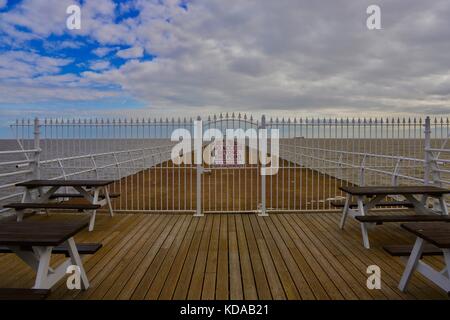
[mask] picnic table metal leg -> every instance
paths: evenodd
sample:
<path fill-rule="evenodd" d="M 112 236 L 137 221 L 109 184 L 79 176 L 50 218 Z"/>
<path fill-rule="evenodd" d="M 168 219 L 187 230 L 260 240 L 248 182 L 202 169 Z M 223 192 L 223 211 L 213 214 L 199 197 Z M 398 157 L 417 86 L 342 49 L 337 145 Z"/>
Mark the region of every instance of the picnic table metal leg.
<path fill-rule="evenodd" d="M 427 197 L 423 196 L 421 201 L 420 201 L 410 194 L 405 194 L 404 196 L 409 202 L 413 204 L 415 212 L 418 214 L 429 214 L 433 213 L 432 211 L 427 208 L 426 207 L 426 200 L 423 203 L 423 199 L 426 199 L 426 198 Z"/>
<path fill-rule="evenodd" d="M 424 240 L 420 238 L 417 238 L 414 246 L 411 253 L 406 265 L 405 269 L 400 281 L 398 288 L 403 292 L 405 291 L 409 281 L 418 264 L 422 254 L 424 245 Z"/>
<path fill-rule="evenodd" d="M 448 267 L 446 266 L 439 272 L 444 276 L 448 277 L 450 276 L 448 272 Z"/>
<path fill-rule="evenodd" d="M 107 188 L 108 187 L 104 187 L 104 194 L 107 202 L 110 215 L 112 217 L 114 216 L 114 212 L 113 211 L 110 197 L 109 192 Z"/>
<path fill-rule="evenodd" d="M 18 222 L 24 221 L 23 220 L 24 214 L 24 210 L 16 210 L 17 223 Z"/>
<path fill-rule="evenodd" d="M 445 265 L 444 269 L 442 270 L 442 274 L 448 278 L 450 283 L 450 250 L 448 249 L 444 249 L 443 251 L 444 255 Z"/>
<path fill-rule="evenodd" d="M 348 194 L 346 195 L 346 199 L 344 207 L 343 212 L 340 223 L 340 229 L 343 229 L 344 227 L 345 222 L 347 217 L 350 205 L 351 196 L 352 195 Z"/>
<path fill-rule="evenodd" d="M 24 193 L 23 194 L 22 199 L 22 203 L 29 202 L 33 201 L 31 191 L 29 188 L 26 188 Z M 24 210 L 17 210 L 15 211 L 17 220 L 17 222 L 21 222 L 23 220 L 24 214 Z"/>
<path fill-rule="evenodd" d="M 423 194 L 420 200 L 420 204 L 424 207 L 428 206 L 427 205 L 427 203 L 429 196 L 427 194 Z M 406 196 L 405 199 L 407 199 Z"/>
<path fill-rule="evenodd" d="M 443 215 L 447 215 L 448 217 L 449 213 L 448 208 L 446 203 L 444 195 L 443 194 L 440 198 L 439 196 L 439 203 L 441 208 L 442 214 Z"/>
<path fill-rule="evenodd" d="M 37 253 L 24 251 L 19 247 L 21 246 L 9 246 L 10 249 L 23 261 L 30 266 L 33 270 L 37 272 L 39 264 L 39 258 L 38 260 L 39 254 Z"/>
<path fill-rule="evenodd" d="M 39 195 L 41 199 L 45 196 L 45 193 L 42 187 L 40 187 L 39 189 L 38 187 L 39 193 Z M 49 215 L 49 211 L 47 208 L 43 210 L 45 211 L 45 212 L 48 217 Z"/>
<path fill-rule="evenodd" d="M 79 267 L 81 284 L 83 290 L 88 289 L 90 285 L 80 256 L 74 240 L 72 237 L 65 241 L 67 242 L 70 258 L 66 260 L 54 269 L 50 267 L 50 264 L 53 247 L 47 246 L 43 247 L 39 246 L 33 246 L 31 251 L 23 250 L 18 246 L 10 246 L 10 249 L 36 272 L 36 279 L 33 288 L 38 289 L 49 289 L 52 287 L 66 275 L 67 268 L 71 265 L 75 265 Z"/>
<path fill-rule="evenodd" d="M 83 290 L 84 290 L 88 289 L 90 284 L 84 269 L 82 261 L 77 249 L 75 242 L 73 238 L 71 238 L 67 240 L 67 241 L 70 257 L 72 264 L 78 266 L 80 270 L 81 284 Z"/>
<path fill-rule="evenodd" d="M 33 201 L 32 200 L 31 190 L 28 188 L 27 187 L 22 197 L 22 203 L 27 202 Z"/>
<path fill-rule="evenodd" d="M 51 257 L 52 247 L 44 247 L 42 248 L 35 248 L 38 252 L 39 256 L 39 260 L 37 272 L 36 277 L 35 284 L 33 288 L 38 289 L 48 289 L 52 286 L 48 283 L 48 278 L 50 259 Z"/>
<path fill-rule="evenodd" d="M 370 244 L 369 240 L 367 227 L 365 223 L 361 223 L 361 229 L 363 241 L 363 244 L 366 249 L 370 249 Z M 365 216 L 365 212 L 364 208 L 363 197 L 359 196 L 357 198 L 358 209 L 359 213 L 361 216 Z"/>
<path fill-rule="evenodd" d="M 41 203 L 49 201 L 50 197 L 54 194 L 57 192 L 56 191 L 61 187 L 57 186 L 53 186 L 46 192 L 44 192 L 42 187 L 40 188 L 39 189 L 39 198 L 38 202 L 42 202 Z"/>
<path fill-rule="evenodd" d="M 438 286 L 447 292 L 450 292 L 450 279 L 448 275 L 448 267 L 450 264 L 450 249 L 442 249 L 444 256 L 445 265 L 446 265 L 445 269 L 440 272 L 436 270 L 431 266 L 424 262 L 420 260 L 418 262 L 415 270 L 431 281 Z"/>
<path fill-rule="evenodd" d="M 96 213 L 97 210 L 92 210 L 91 215 L 89 226 L 89 231 L 93 231 L 95 223 Z M 97 187 L 94 192 L 94 195 L 92 203 L 95 204 L 97 204 L 99 195 L 99 190 Z"/>

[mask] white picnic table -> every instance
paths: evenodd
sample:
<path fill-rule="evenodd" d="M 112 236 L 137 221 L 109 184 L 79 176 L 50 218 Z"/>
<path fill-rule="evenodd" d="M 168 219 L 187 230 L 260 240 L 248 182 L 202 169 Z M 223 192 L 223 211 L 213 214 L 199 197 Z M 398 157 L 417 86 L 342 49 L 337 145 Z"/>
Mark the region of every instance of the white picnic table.
<path fill-rule="evenodd" d="M 402 196 L 406 199 L 405 206 L 412 205 L 415 213 L 418 219 L 430 220 L 434 219 L 439 221 L 440 217 L 436 217 L 436 213 L 426 206 L 429 197 L 438 199 L 441 209 L 440 215 L 448 217 L 449 213 L 445 199 L 445 195 L 450 193 L 450 190 L 434 186 L 422 185 L 417 185 L 413 186 L 343 186 L 339 188 L 346 193 L 346 199 L 339 228 L 343 229 L 348 215 L 354 218 L 362 217 L 366 216 L 369 210 L 373 208 L 387 197 L 392 196 Z M 368 233 L 368 225 L 374 225 L 370 223 L 361 222 L 361 229 L 364 247 L 368 249 L 370 248 Z M 357 209 L 351 208 L 350 204 L 352 198 L 356 198 L 357 204 Z M 365 199 L 372 197 L 369 201 Z M 403 221 L 400 216 L 399 221 Z M 413 217 L 409 217 L 413 221 Z"/>
<path fill-rule="evenodd" d="M 65 276 L 68 266 L 74 265 L 79 267 L 81 284 L 81 289 L 87 289 L 90 285 L 86 274 L 76 245 L 73 237 L 88 225 L 88 219 L 72 219 L 68 221 L 53 220 L 39 221 L 27 219 L 21 222 L 11 221 L 0 223 L 0 245 L 7 247 L 32 268 L 36 273 L 35 283 L 32 289 L 50 289 Z M 64 261 L 56 268 L 51 268 L 50 264 L 53 248 L 62 244 L 66 244 L 69 254 L 69 258 Z"/>
<path fill-rule="evenodd" d="M 45 203 L 55 196 L 60 188 L 71 187 L 90 204 L 95 205 L 103 206 L 107 205 L 111 216 L 114 215 L 109 192 L 107 186 L 115 182 L 113 180 L 32 180 L 16 184 L 17 187 L 24 187 L 25 189 L 24 195 L 22 199 L 22 203 Z M 96 212 L 95 208 L 91 213 L 91 217 L 89 225 L 89 231 L 93 230 L 95 224 Z M 21 221 L 23 217 L 23 211 L 18 210 L 17 213 L 18 221 Z M 38 189 L 39 196 L 35 197 L 32 191 Z"/>

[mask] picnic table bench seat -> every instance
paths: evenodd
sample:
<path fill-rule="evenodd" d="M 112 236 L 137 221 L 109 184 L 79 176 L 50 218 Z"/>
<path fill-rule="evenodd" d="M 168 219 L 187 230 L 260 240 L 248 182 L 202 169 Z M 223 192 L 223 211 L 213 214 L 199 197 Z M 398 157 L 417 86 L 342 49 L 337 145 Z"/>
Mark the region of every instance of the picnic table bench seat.
<path fill-rule="evenodd" d="M 95 204 L 91 204 L 69 203 L 53 203 L 55 202 L 47 203 L 31 202 L 27 203 L 25 202 L 23 203 L 10 203 L 3 206 L 6 208 L 11 208 L 16 210 L 35 209 L 49 209 L 72 210 L 76 210 L 80 211 L 87 210 L 94 210 L 99 209 L 102 205 Z"/>
<path fill-rule="evenodd" d="M 416 185 L 412 186 L 342 186 L 338 188 L 345 192 L 354 196 L 365 196 L 388 195 L 400 195 L 411 194 L 409 195 L 424 194 L 438 196 L 449 193 L 448 189 L 433 186 L 421 185 Z"/>
<path fill-rule="evenodd" d="M 82 194 L 76 193 L 55 193 L 49 197 L 49 199 L 68 198 L 84 198 Z M 118 193 L 109 193 L 109 196 L 112 200 L 112 198 L 116 198 L 120 197 L 120 194 Z M 105 198 L 105 195 L 101 194 L 100 196 L 99 194 L 99 198 Z"/>
<path fill-rule="evenodd" d="M 0 300 L 44 300 L 50 293 L 50 289 L 41 289 L 21 288 L 0 288 Z"/>
<path fill-rule="evenodd" d="M 89 255 L 94 254 L 103 247 L 101 243 L 81 243 L 76 245 L 79 254 L 82 255 Z M 52 253 L 57 254 L 63 254 L 67 257 L 70 257 L 68 245 L 64 243 L 60 245 L 53 248 Z M 13 253 L 13 252 L 9 247 L 5 246 L 0 246 L 0 253 Z M 32 247 L 21 247 L 22 250 L 27 251 L 32 251 Z"/>
<path fill-rule="evenodd" d="M 380 225 L 386 222 L 436 222 L 441 221 L 450 222 L 450 216 L 430 215 L 369 215 L 365 216 L 355 216 L 355 219 L 363 223 L 374 223 Z"/>
<path fill-rule="evenodd" d="M 413 245 L 387 245 L 382 247 L 382 248 L 392 256 L 409 257 L 412 251 L 413 247 Z M 441 249 L 431 244 L 426 244 L 423 249 L 422 254 L 422 256 L 434 256 L 443 255 L 443 253 Z"/>
<path fill-rule="evenodd" d="M 405 201 L 381 201 L 374 206 L 377 207 L 392 207 L 401 206 L 411 208 L 413 207 L 413 204 L 409 202 Z M 344 208 L 346 202 L 342 201 L 333 201 L 329 203 L 335 207 L 340 208 Z M 350 208 L 355 208 L 359 205 L 355 202 L 351 202 L 349 205 Z"/>

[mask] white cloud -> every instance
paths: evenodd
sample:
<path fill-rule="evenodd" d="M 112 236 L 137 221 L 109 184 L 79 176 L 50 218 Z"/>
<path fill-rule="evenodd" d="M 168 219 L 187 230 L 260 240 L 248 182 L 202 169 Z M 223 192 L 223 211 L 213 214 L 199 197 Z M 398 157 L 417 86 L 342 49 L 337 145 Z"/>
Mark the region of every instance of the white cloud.
<path fill-rule="evenodd" d="M 82 7 L 82 29 L 78 34 L 99 43 L 94 61 L 85 61 L 92 70 L 69 82 L 73 86 L 118 86 L 127 94 L 146 103 L 151 109 L 177 112 L 181 110 L 229 110 L 271 112 L 303 112 L 342 115 L 364 110 L 364 114 L 379 114 L 386 110 L 407 114 L 441 109 L 449 106 L 450 42 L 450 3 L 446 0 L 421 1 L 410 0 L 406 6 L 402 0 L 381 0 L 383 31 L 370 31 L 365 27 L 366 9 L 371 0 L 316 1 L 298 0 L 273 1 L 269 0 L 248 0 L 244 3 L 218 0 L 201 0 L 189 2 L 187 11 L 178 6 L 178 1 L 138 0 L 119 6 L 110 0 L 85 0 Z M 47 2 L 59 7 L 63 1 L 26 0 L 9 14 L 0 14 L 0 29 L 11 37 L 5 41 L 22 40 L 66 32 L 56 9 L 47 7 Z M 118 51 L 117 56 L 128 60 L 118 69 L 97 57 L 103 58 L 119 46 L 131 48 Z M 134 9 L 141 11 L 138 16 L 116 23 L 116 11 L 128 11 Z M 0 66 L 0 77 L 26 73 L 19 62 L 18 69 Z M 143 57 L 145 52 L 157 55 L 152 61 L 138 61 L 133 59 Z M 32 30 L 32 34 L 22 33 L 11 25 L 20 24 Z M 37 17 L 31 16 L 37 10 Z"/>
<path fill-rule="evenodd" d="M 31 30 L 35 35 L 42 36 L 47 36 L 53 33 L 56 34 L 63 34 L 66 30 L 66 10 L 69 5 L 78 3 L 78 1 L 68 0 L 25 0 L 16 5 L 12 11 L 7 13 L 2 13 L 0 20 L 3 20 L 3 24 L 18 25 Z"/>
<path fill-rule="evenodd" d="M 61 67 L 71 63 L 70 59 L 53 58 L 40 55 L 32 52 L 18 51 L 8 51 L 10 52 L 0 53 L 0 79 L 4 80 L 9 78 L 18 79 L 25 79 L 41 75 L 55 74 L 60 71 Z"/>
<path fill-rule="evenodd" d="M 93 70 L 97 71 L 104 70 L 110 68 L 110 63 L 107 61 L 96 61 L 92 63 L 91 62 L 90 69 Z"/>
<path fill-rule="evenodd" d="M 124 59 L 129 59 L 140 58 L 142 57 L 144 52 L 143 48 L 139 47 L 132 47 L 132 48 L 121 50 L 116 53 L 117 56 Z"/>
<path fill-rule="evenodd" d="M 7 0 L 0 0 L 0 9 L 6 6 L 7 4 Z"/>
<path fill-rule="evenodd" d="M 93 52 L 94 54 L 100 57 L 104 57 L 105 56 L 112 51 L 116 49 L 113 48 L 105 47 L 100 47 L 93 50 Z"/>

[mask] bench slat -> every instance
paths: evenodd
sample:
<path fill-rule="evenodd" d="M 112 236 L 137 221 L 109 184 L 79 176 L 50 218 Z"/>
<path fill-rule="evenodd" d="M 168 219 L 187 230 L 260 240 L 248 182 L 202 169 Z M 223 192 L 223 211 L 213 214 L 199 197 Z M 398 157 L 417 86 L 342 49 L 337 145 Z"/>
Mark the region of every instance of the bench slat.
<path fill-rule="evenodd" d="M 410 256 L 412 249 L 413 249 L 413 245 L 385 245 L 387 246 L 383 246 L 383 249 L 391 255 L 394 256 Z M 422 254 L 422 256 L 432 256 L 443 255 L 443 254 L 442 250 L 435 246 L 431 244 L 425 244 Z"/>
<path fill-rule="evenodd" d="M 359 186 L 342 186 L 338 188 L 343 191 L 352 195 L 358 196 L 366 196 L 387 195 L 424 194 L 439 196 L 450 193 L 449 189 L 434 186 L 418 185 L 413 186 L 367 186 L 363 187 Z"/>
<path fill-rule="evenodd" d="M 57 193 L 50 196 L 50 199 L 65 198 L 83 198 L 83 195 L 82 195 L 78 193 Z M 120 194 L 118 193 L 111 193 L 109 194 L 110 198 L 116 198 L 120 197 Z M 102 198 L 105 198 L 105 195 L 101 195 L 98 197 Z"/>
<path fill-rule="evenodd" d="M 17 183 L 16 186 L 21 187 L 33 188 L 44 187 L 49 187 L 53 186 L 60 187 L 65 187 L 63 186 L 72 187 L 76 186 L 85 187 L 103 187 L 108 185 L 114 183 L 114 180 L 29 180 L 21 183 Z"/>
<path fill-rule="evenodd" d="M 414 205 L 409 202 L 403 201 L 382 201 L 375 205 L 377 206 L 374 207 L 385 207 L 398 206 L 402 206 L 412 208 L 413 206 Z M 345 202 L 339 201 L 334 201 L 330 202 L 330 204 L 335 207 L 342 208 L 345 206 Z M 350 208 L 355 208 L 359 205 L 358 204 L 354 202 L 350 202 Z M 366 204 L 365 202 L 364 205 Z"/>
<path fill-rule="evenodd" d="M 385 222 L 424 222 L 441 221 L 450 222 L 450 216 L 428 215 L 369 215 L 367 216 L 355 216 L 355 219 L 361 222 L 368 223 L 372 223 L 381 224 Z"/>
<path fill-rule="evenodd" d="M 80 255 L 84 255 L 93 254 L 95 253 L 102 248 L 102 244 L 100 243 L 80 243 L 82 244 L 77 244 L 77 249 Z M 68 258 L 69 254 L 68 248 L 66 244 L 63 244 L 53 248 L 52 253 L 57 254 L 63 254 L 67 256 Z M 0 246 L 0 253 L 13 253 L 13 252 L 9 247 L 5 246 Z M 31 251 L 32 249 L 31 247 L 27 247 L 22 249 L 27 250 Z"/>
<path fill-rule="evenodd" d="M 93 210 L 98 209 L 102 206 L 91 204 L 82 204 L 62 203 L 11 203 L 4 205 L 4 208 L 12 208 L 16 210 L 33 209 L 51 209 L 72 210 Z"/>
<path fill-rule="evenodd" d="M 50 293 L 50 289 L 39 289 L 17 288 L 0 288 L 0 300 L 42 300 L 46 298 Z"/>

